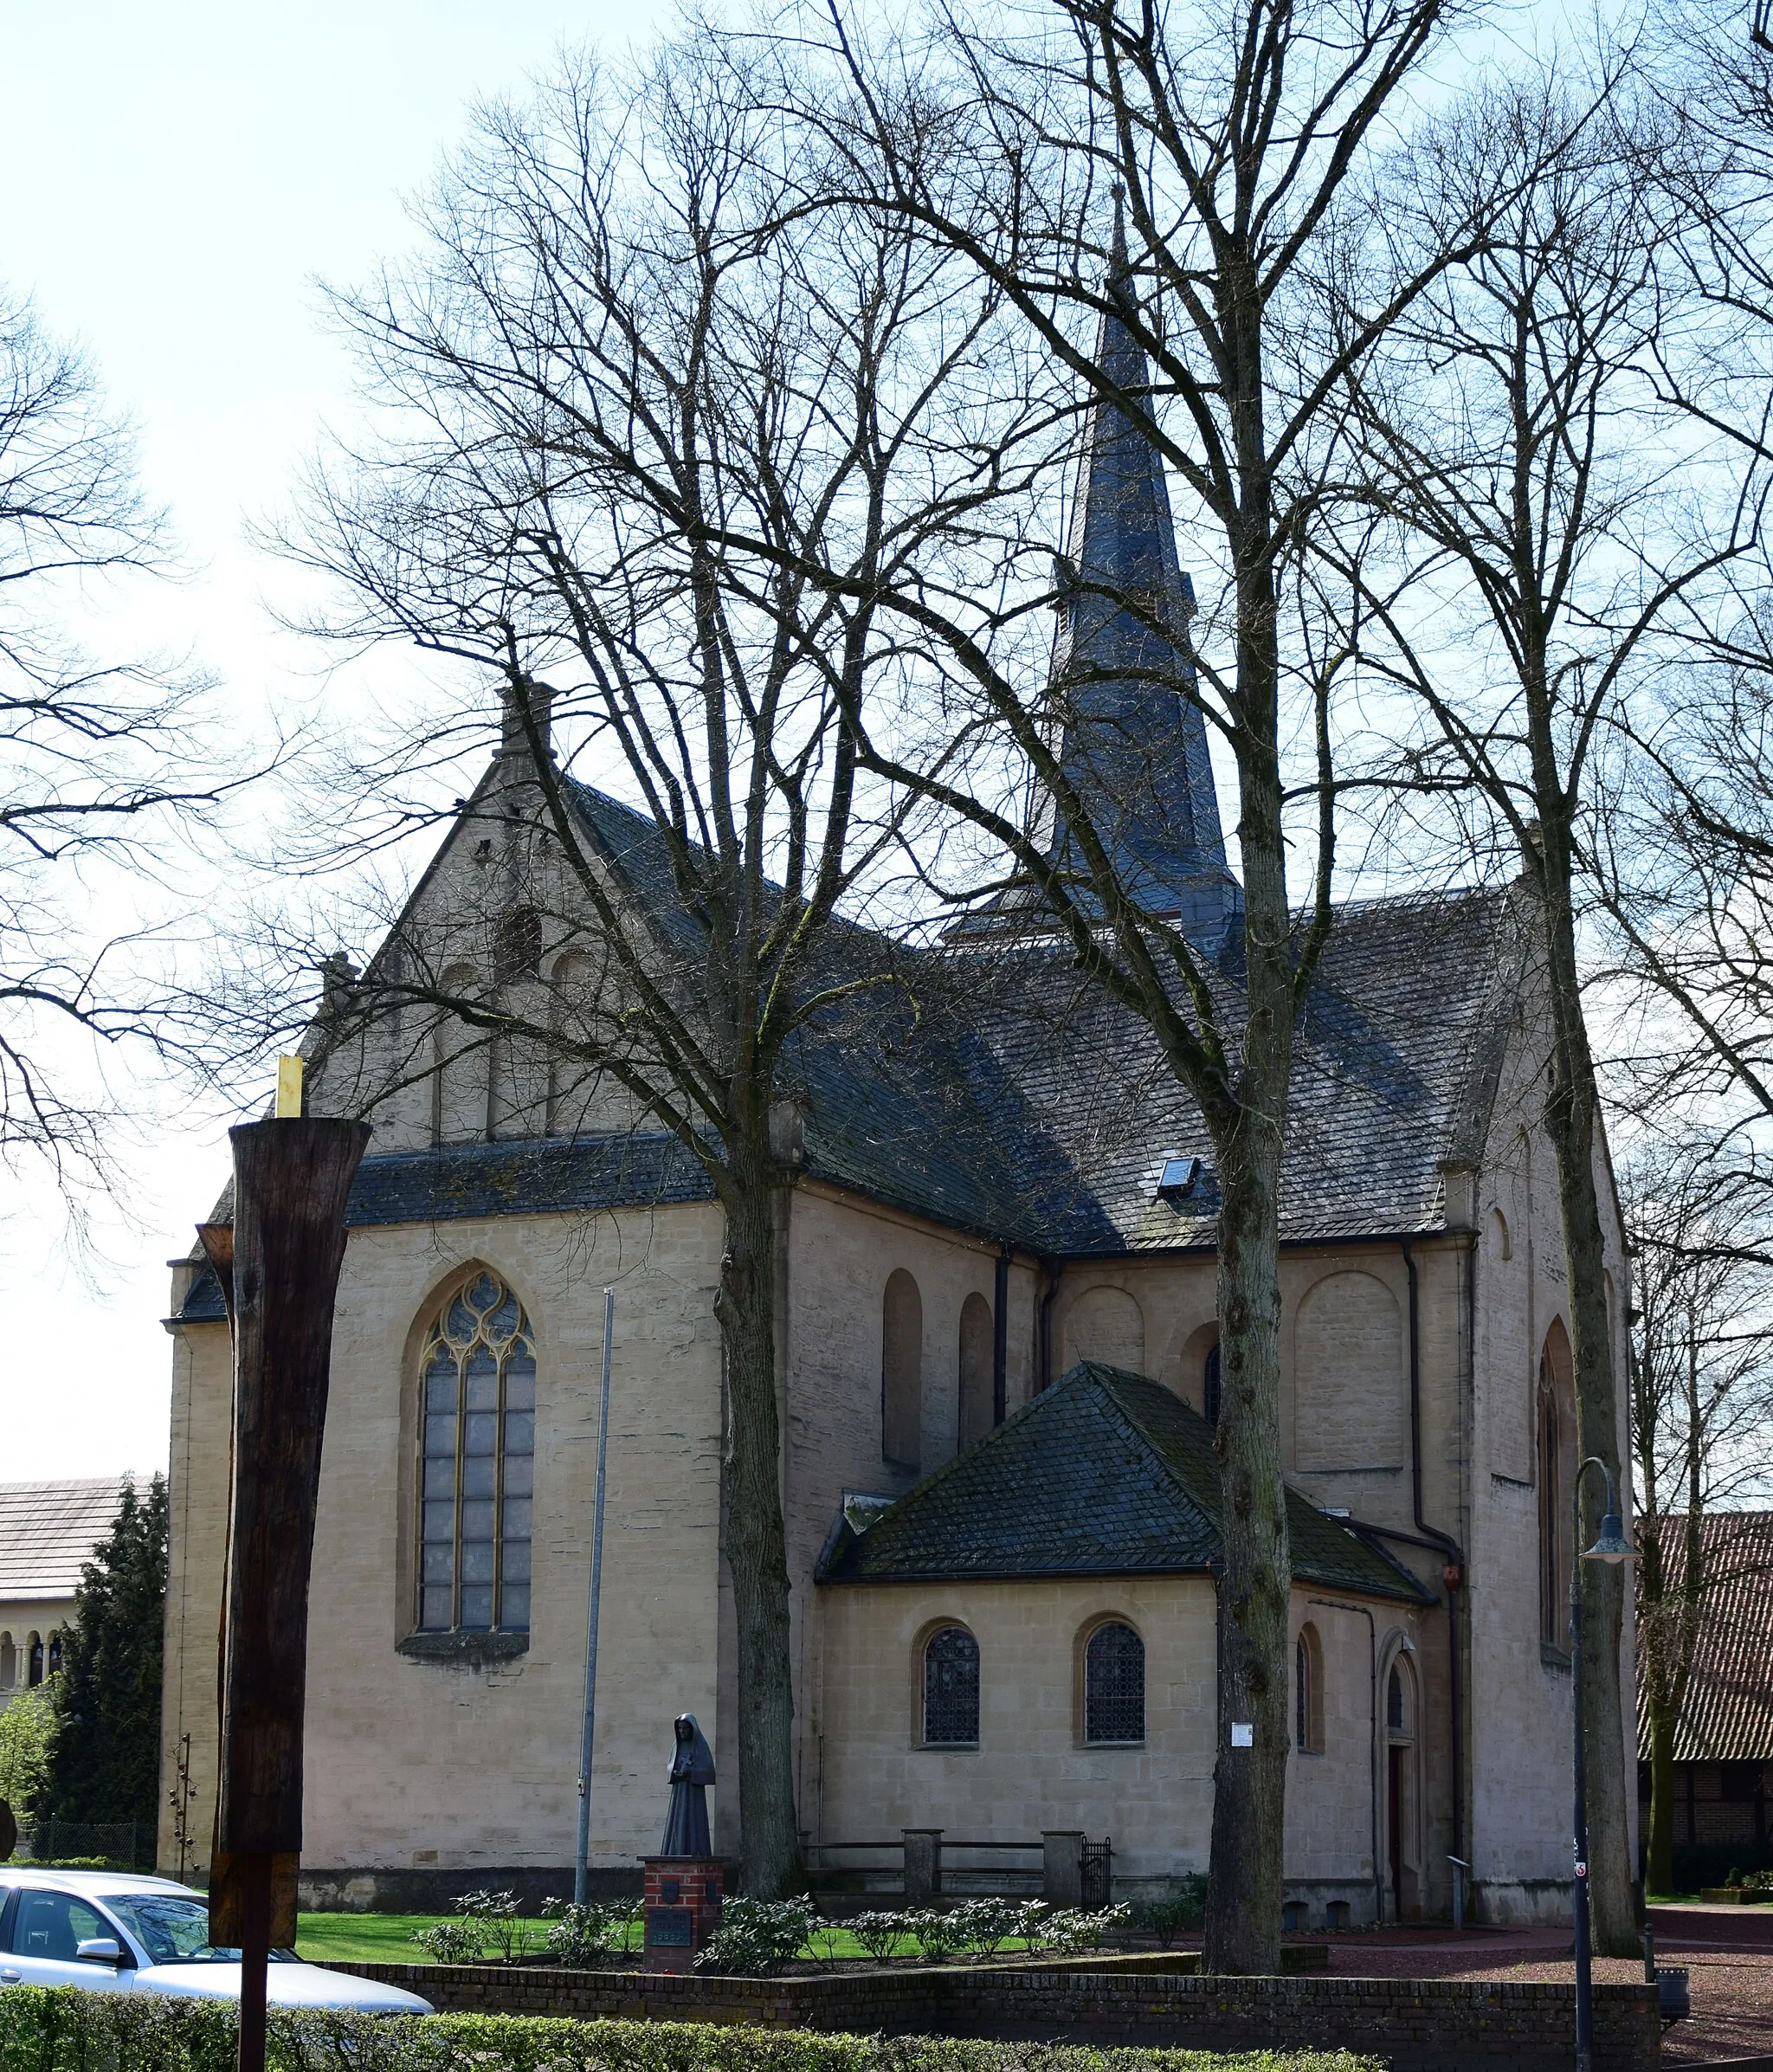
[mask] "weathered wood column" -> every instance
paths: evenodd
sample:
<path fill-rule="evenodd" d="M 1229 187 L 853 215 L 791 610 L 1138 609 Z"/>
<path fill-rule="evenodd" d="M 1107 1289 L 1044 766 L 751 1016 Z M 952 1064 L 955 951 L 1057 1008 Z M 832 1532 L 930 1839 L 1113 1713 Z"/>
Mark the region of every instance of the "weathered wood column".
<path fill-rule="evenodd" d="M 235 1177 L 233 1229 L 205 1225 L 199 1233 L 223 1288 L 234 1340 L 232 1495 L 222 1631 L 220 1767 L 210 1888 L 210 1942 L 242 1952 L 239 2055 L 240 2072 L 263 2072 L 267 1952 L 295 1942 L 296 1875 L 302 1838 L 302 1756 L 309 1585 L 336 1291 L 345 1249 L 346 1197 L 371 1132 L 364 1122 L 284 1115 L 230 1130 Z"/>

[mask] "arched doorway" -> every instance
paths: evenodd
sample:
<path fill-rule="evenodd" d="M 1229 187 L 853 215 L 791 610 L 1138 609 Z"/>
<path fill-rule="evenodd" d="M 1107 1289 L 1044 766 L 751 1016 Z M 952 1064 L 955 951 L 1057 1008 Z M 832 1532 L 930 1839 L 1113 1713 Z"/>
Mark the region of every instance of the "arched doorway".
<path fill-rule="evenodd" d="M 1414 1664 L 1402 1649 L 1393 1657 L 1385 1682 L 1383 1739 L 1386 1789 L 1386 1880 L 1391 1917 L 1401 1921 L 1421 1918 L 1422 1901 L 1419 1845 L 1418 1694 Z"/>

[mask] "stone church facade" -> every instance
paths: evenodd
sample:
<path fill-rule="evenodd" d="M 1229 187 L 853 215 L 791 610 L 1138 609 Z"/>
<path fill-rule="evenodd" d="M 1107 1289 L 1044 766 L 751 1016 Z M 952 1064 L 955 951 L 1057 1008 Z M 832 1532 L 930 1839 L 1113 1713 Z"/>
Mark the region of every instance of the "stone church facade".
<path fill-rule="evenodd" d="M 847 1845 L 934 1829 L 983 1873 L 1054 1830 L 1111 1842 L 1117 1891 L 1151 1891 L 1207 1865 L 1215 1746 L 1216 1346 L 1211 1147 L 1140 1026 L 1099 1001 L 1076 1008 L 1068 956 L 1021 916 L 1028 978 L 957 1045 L 935 1036 L 911 1068 L 814 1042 L 781 1108 L 779 1358 L 800 1826 L 816 1866 L 841 1869 Z M 562 1870 L 573 1855 L 604 1288 L 616 1289 L 591 1837 L 599 1876 L 627 1881 L 662 1826 L 671 1715 L 694 1711 L 720 1756 L 735 1746 L 732 1608 L 722 1558 L 721 1215 L 693 1159 L 604 1090 L 563 1087 L 548 1064 L 431 1027 L 405 1036 L 400 1070 L 359 1046 L 316 1049 L 312 1107 L 371 1115 L 339 1292 L 313 1580 L 304 1866 L 312 1889 L 355 1905 Z M 1551 1150 L 1538 1113 L 1547 1041 L 1523 894 L 1507 890 L 1344 908 L 1300 1025 L 1283 1205 L 1282 1429 L 1295 1544 L 1286 1882 L 1300 1926 L 1447 1913 L 1454 1856 L 1467 1861 L 1480 1919 L 1567 1914 L 1570 1699 L 1562 1618 L 1575 1436 L 1566 1278 Z M 197 1254 L 174 1271 L 171 1571 L 163 1740 L 168 1778 L 187 1746 L 199 1838 L 214 1810 L 217 1619 L 228 1488 L 229 1340 L 215 1281 Z M 1061 637 L 1099 662 L 1100 715 L 1159 772 L 1151 815 L 1131 789 L 1122 861 L 1155 909 L 1181 913 L 1235 995 L 1237 917 L 1198 713 L 1111 680 L 1126 627 L 1076 610 Z M 1124 425 L 1097 423 L 1075 508 L 1073 561 L 1187 604 L 1161 473 Z M 484 955 L 460 916 L 484 909 L 535 770 L 508 738 L 401 923 Z M 667 898 L 648 823 L 610 798 L 574 787 L 588 844 L 640 904 Z M 497 983 L 568 984 L 583 949 L 538 940 Z M 717 1848 L 737 1842 L 731 1759 L 712 1796 Z M 951 953 L 990 958 L 1008 924 L 999 910 Z M 1620 1232 L 1602 1159 L 1613 1287 L 1623 1291 Z M 178 1864 L 169 1814 L 160 1862 Z"/>

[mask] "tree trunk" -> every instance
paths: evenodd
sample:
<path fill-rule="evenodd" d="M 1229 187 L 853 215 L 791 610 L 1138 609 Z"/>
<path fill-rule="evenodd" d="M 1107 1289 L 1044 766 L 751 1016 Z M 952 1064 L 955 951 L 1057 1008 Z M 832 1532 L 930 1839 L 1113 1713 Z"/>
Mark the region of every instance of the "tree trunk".
<path fill-rule="evenodd" d="M 765 1149 L 736 1158 L 726 1210 L 725 1246 L 715 1313 L 720 1326 L 729 1408 L 724 1464 L 727 1526 L 725 1554 L 732 1581 L 736 1617 L 741 1882 L 746 1894 L 770 1900 L 804 1888 L 793 1790 L 790 1590 L 780 1489 L 780 1439 L 774 1328 L 777 1259 L 774 1223 L 775 1179 Z"/>
<path fill-rule="evenodd" d="M 1678 1710 L 1661 1700 L 1653 1686 L 1650 1696 L 1651 1752 L 1651 1809 L 1645 1885 L 1647 1892 L 1668 1894 L 1675 1890 L 1673 1862 L 1674 1817 L 1674 1768 L 1673 1752 Z"/>
<path fill-rule="evenodd" d="M 1594 1170 L 1599 1101 L 1583 1016 L 1568 889 L 1567 829 L 1549 830 L 1544 911 L 1554 1050 L 1545 1116 L 1557 1161 L 1562 1224 L 1569 1272 L 1579 1456 L 1598 1456 L 1620 1481 L 1619 1402 L 1607 1301 L 1603 1232 Z M 1622 1568 L 1581 1559 L 1583 1730 L 1587 1761 L 1589 1878 L 1595 1948 L 1602 1954 L 1628 1958 L 1638 1951 L 1637 1906 L 1634 1896 L 1627 1792 L 1626 1723 L 1631 1717 L 1620 1662 L 1624 1597 Z M 1583 1478 L 1579 1529 L 1581 1547 L 1590 1544 L 1599 1527 L 1605 1494 L 1593 1476 Z"/>
<path fill-rule="evenodd" d="M 1222 1155 L 1218 1295 L 1222 1333 L 1221 1408 L 1215 1438 L 1221 1475 L 1223 1564 L 1218 1581 L 1220 1644 L 1216 1763 L 1203 1969 L 1215 1974 L 1272 1974 L 1279 1970 L 1287 1737 L 1287 1657 L 1291 1565 L 1281 1473 L 1279 1392 L 1280 1298 L 1275 1213 L 1280 1131 L 1248 1110 Z M 1235 1745 L 1235 1726 L 1251 1729 L 1249 1746 Z"/>
<path fill-rule="evenodd" d="M 1273 709 L 1272 578 L 1265 562 L 1241 583 L 1240 691 L 1259 737 L 1240 759 L 1248 1009 L 1241 1077 L 1234 1102 L 1210 1114 L 1222 1181 L 1217 1293 L 1221 1333 L 1221 1410 L 1215 1440 L 1220 1471 L 1223 1565 L 1219 1579 L 1220 1656 L 1215 1782 L 1203 1969 L 1219 1974 L 1265 1974 L 1278 1972 L 1282 1901 L 1291 1571 L 1280 1447 L 1278 1197 L 1294 1020 L 1293 975 L 1278 766 L 1259 728 Z M 1235 1726 L 1251 1729 L 1249 1746 L 1234 1745 Z"/>

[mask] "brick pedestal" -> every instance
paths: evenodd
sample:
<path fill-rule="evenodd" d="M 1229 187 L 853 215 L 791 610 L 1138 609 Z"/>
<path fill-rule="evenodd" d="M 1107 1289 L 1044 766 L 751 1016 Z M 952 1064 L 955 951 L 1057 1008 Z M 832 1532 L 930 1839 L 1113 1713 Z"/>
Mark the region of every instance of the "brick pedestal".
<path fill-rule="evenodd" d="M 723 1865 L 719 1859 L 674 1856 L 644 1858 L 644 1970 L 654 1972 L 679 1973 L 691 1971 L 695 1955 L 720 1923 L 723 1893 Z"/>

